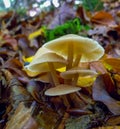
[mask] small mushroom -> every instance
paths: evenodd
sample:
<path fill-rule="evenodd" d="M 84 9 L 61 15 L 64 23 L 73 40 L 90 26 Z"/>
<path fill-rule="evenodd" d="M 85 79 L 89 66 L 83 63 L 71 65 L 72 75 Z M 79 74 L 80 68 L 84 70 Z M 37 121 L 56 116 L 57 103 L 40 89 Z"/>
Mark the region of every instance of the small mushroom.
<path fill-rule="evenodd" d="M 74 77 L 76 75 L 83 76 L 81 77 L 90 75 L 94 75 L 98 74 L 94 71 L 89 69 L 81 69 L 78 67 L 79 68 L 74 68 L 64 72 L 60 73 L 60 76 L 65 79 L 70 79 Z"/>
<path fill-rule="evenodd" d="M 34 72 L 39 72 L 40 73 L 44 72 L 51 71 L 50 68 L 50 66 L 49 65 L 53 63 L 53 64 L 56 70 L 57 69 L 61 67 L 64 67 L 67 63 L 65 59 L 59 55 L 53 52 L 48 52 L 46 53 L 41 55 L 39 54 L 40 55 L 39 58 L 37 58 L 33 59 L 33 60 L 29 65 L 25 66 L 28 70 L 30 70 Z"/>
<path fill-rule="evenodd" d="M 44 83 L 49 83 L 50 82 L 50 78 L 49 77 L 50 73 L 49 72 L 45 72 L 43 73 L 38 75 L 35 79 L 36 81 L 40 81 Z"/>
<path fill-rule="evenodd" d="M 66 70 L 67 70 L 73 67 L 78 66 L 78 65 L 80 61 L 82 62 L 86 62 L 95 61 L 99 59 L 103 56 L 104 52 L 104 50 L 102 46 L 96 41 L 92 39 L 73 34 L 69 34 L 67 35 L 66 35 L 51 41 L 44 44 L 43 47 L 47 48 L 66 58 L 68 62 L 68 64 L 66 68 Z"/>
<path fill-rule="evenodd" d="M 45 95 L 52 96 L 57 96 L 69 94 L 80 90 L 82 89 L 79 87 L 74 86 L 65 84 L 60 84 L 62 85 L 59 85 L 56 87 L 51 88 L 45 91 Z"/>
<path fill-rule="evenodd" d="M 65 59 L 61 56 L 45 48 L 40 48 L 35 55 L 32 61 L 29 65 L 25 66 L 25 68 L 29 70 L 29 71 L 42 73 L 45 72 L 49 72 L 51 73 L 54 84 L 54 85 L 58 85 L 59 83 L 59 81 L 56 75 L 56 69 L 62 67 L 66 66 L 67 63 Z M 44 51 L 45 49 L 45 53 Z"/>
<path fill-rule="evenodd" d="M 95 76 L 98 74 L 94 71 L 89 69 L 82 69 L 78 67 L 74 68 L 73 68 L 67 71 L 60 73 L 60 76 L 65 79 L 73 79 L 72 84 L 73 85 L 78 85 L 76 84 L 78 80 L 79 75 L 80 76 L 82 77 L 89 76 Z"/>

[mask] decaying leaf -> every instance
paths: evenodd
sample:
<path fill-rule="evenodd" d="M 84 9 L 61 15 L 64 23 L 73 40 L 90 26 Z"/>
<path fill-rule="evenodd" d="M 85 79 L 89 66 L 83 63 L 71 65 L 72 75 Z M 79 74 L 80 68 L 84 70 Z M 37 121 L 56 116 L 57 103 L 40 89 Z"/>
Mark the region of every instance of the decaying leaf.
<path fill-rule="evenodd" d="M 107 58 L 103 61 L 112 67 L 112 71 L 113 70 L 118 73 L 120 72 L 120 59 L 118 58 Z"/>
<path fill-rule="evenodd" d="M 31 114 L 31 110 L 33 109 L 29 108 L 26 108 L 23 103 L 20 103 L 17 108 L 14 114 L 7 123 L 5 129 L 34 129 L 32 128 L 37 129 L 38 129 L 38 126 L 36 122 L 32 117 Z M 30 120 L 31 122 L 31 127 L 25 124 L 29 124 Z"/>
<path fill-rule="evenodd" d="M 53 129 L 57 127 L 59 122 L 59 118 L 60 119 L 58 114 L 54 111 L 48 108 L 44 108 L 44 109 L 38 112 L 40 113 L 36 116 L 38 117 L 36 118 L 40 128 L 43 129 L 41 128 L 46 129 Z"/>
<path fill-rule="evenodd" d="M 120 54 L 120 46 L 119 42 L 115 42 L 115 44 L 108 44 L 106 48 L 105 47 L 106 54 L 109 54 L 111 58 L 118 58 L 119 60 Z M 117 34 L 113 34 L 111 35 L 115 35 Z"/>
<path fill-rule="evenodd" d="M 119 101 L 116 100 L 109 95 L 105 88 L 105 85 L 103 80 L 103 76 L 101 75 L 99 76 L 98 76 L 94 84 L 93 85 L 93 94 L 92 92 L 93 98 L 94 100 L 103 102 L 113 114 L 117 115 L 120 114 L 120 105 Z"/>
<path fill-rule="evenodd" d="M 91 109 L 92 107 L 91 111 L 93 111 L 88 115 L 84 115 L 77 117 L 70 117 L 66 122 L 66 128 L 64 129 L 90 129 L 94 127 L 102 125 L 104 122 L 105 116 L 105 112 L 107 111 L 105 106 L 101 103 L 98 102 L 96 103 L 93 105 L 92 105 Z"/>
<path fill-rule="evenodd" d="M 93 17 L 92 15 L 91 21 L 95 23 L 104 25 L 115 26 L 116 24 L 113 17 L 110 13 L 104 11 L 101 11 L 97 12 Z"/>
<path fill-rule="evenodd" d="M 93 128 L 94 129 L 120 129 L 120 126 L 107 126 L 103 127 Z"/>
<path fill-rule="evenodd" d="M 83 0 L 79 0 L 80 4 L 76 4 L 76 0 L 58 1 L 60 7 L 54 7 L 54 1 L 51 0 L 52 9 L 48 7 L 46 12 L 41 10 L 39 14 L 33 17 L 28 17 L 30 9 L 24 18 L 20 20 L 21 15 L 17 15 L 17 11 L 10 11 L 0 14 L 0 63 L 0 129 L 94 129 L 92 128 L 101 129 L 120 129 L 120 78 L 120 30 L 120 0 Z M 90 69 L 97 72 L 97 78 L 85 77 L 78 78 L 78 82 L 75 80 L 74 84 L 82 86 L 80 91 L 79 91 L 74 94 L 66 95 L 66 97 L 58 96 L 51 97 L 44 94 L 46 90 L 53 86 L 52 79 L 48 77 L 49 73 L 42 73 L 26 71 L 23 69 L 25 65 L 30 63 L 36 51 L 44 44 L 49 41 L 66 34 L 75 34 L 95 39 L 105 50 L 104 57 L 97 61 L 93 62 L 86 62 L 85 64 L 79 63 L 81 69 Z M 71 83 L 72 81 L 66 80 L 60 76 L 60 73 L 66 70 L 66 66 L 61 69 L 57 69 L 57 77 L 60 84 Z M 35 102 L 36 106 L 30 108 L 24 106 Z M 66 109 L 67 98 L 70 107 Z M 90 50 L 86 45 L 84 49 L 88 52 Z M 66 46 L 62 45 L 60 52 Z M 97 102 L 100 104 L 99 107 L 95 106 Z M 78 63 L 75 63 L 69 67 L 73 67 Z M 103 105 L 106 107 L 103 111 Z M 90 58 L 91 54 L 87 56 Z M 72 50 L 73 46 L 70 46 Z M 52 69 L 52 73 L 54 74 Z"/>
<path fill-rule="evenodd" d="M 23 86 L 19 81 L 18 79 L 14 78 L 12 79 L 11 80 L 9 84 L 9 85 L 11 92 L 11 96 L 10 94 L 11 99 L 11 103 L 13 107 L 13 110 L 15 110 L 20 102 L 23 102 L 32 100 L 30 95 L 28 91 L 24 88 L 26 87 L 23 87 Z"/>
<path fill-rule="evenodd" d="M 114 116 L 110 116 L 106 121 L 106 125 L 111 126 L 119 125 L 120 123 L 120 115 L 112 115 Z"/>
<path fill-rule="evenodd" d="M 18 49 L 17 40 L 12 37 L 13 36 L 8 35 L 4 35 L 0 37 L 0 42 L 1 40 L 0 45 L 0 47 L 2 47 L 6 46 L 11 48 L 15 51 L 19 50 Z"/>
<path fill-rule="evenodd" d="M 105 86 L 106 91 L 111 95 L 116 95 L 117 96 L 115 83 L 112 78 L 110 74 L 103 74 L 102 77 L 103 75 L 103 79 Z"/>
<path fill-rule="evenodd" d="M 97 61 L 95 62 L 91 62 L 90 65 L 91 69 L 95 70 L 96 71 L 101 74 L 103 74 L 107 73 L 107 71 L 102 62 L 101 61 Z"/>
<path fill-rule="evenodd" d="M 74 2 L 64 2 L 61 6 L 56 14 L 56 16 L 54 16 L 54 18 L 50 23 L 48 28 L 51 29 L 52 29 L 57 26 L 64 23 L 65 22 L 70 19 L 73 19 L 75 16 L 75 12 L 73 8 L 71 8 L 73 3 Z"/>
<path fill-rule="evenodd" d="M 25 124 L 23 128 L 24 129 L 39 129 L 38 125 L 35 120 L 35 119 L 31 117 L 30 119 L 29 117 L 29 119 Z"/>

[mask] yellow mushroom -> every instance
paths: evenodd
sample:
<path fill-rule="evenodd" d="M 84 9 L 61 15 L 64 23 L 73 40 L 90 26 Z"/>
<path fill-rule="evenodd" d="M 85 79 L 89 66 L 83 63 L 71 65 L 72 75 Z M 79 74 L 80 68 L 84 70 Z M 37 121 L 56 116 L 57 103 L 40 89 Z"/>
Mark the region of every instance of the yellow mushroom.
<path fill-rule="evenodd" d="M 67 59 L 68 63 L 66 70 L 67 68 L 67 70 L 73 67 L 78 66 L 79 62 L 86 62 L 95 61 L 99 59 L 103 56 L 104 52 L 104 50 L 102 46 L 96 41 L 92 39 L 73 34 L 69 34 L 67 35 L 66 35 L 51 41 L 44 44 L 43 47 L 47 48 L 53 51 L 62 56 L 66 59 Z"/>
<path fill-rule="evenodd" d="M 79 87 L 74 86 L 65 84 L 60 84 L 62 85 L 59 85 L 56 87 L 51 88 L 45 91 L 45 95 L 52 96 L 56 96 L 69 94 L 75 92 L 76 92 L 82 89 Z"/>
<path fill-rule="evenodd" d="M 54 52 L 42 47 L 37 51 L 37 52 L 34 57 L 32 61 L 29 65 L 25 66 L 25 69 L 29 70 L 29 71 L 42 73 L 46 72 L 50 72 L 51 73 L 54 84 L 54 85 L 58 85 L 59 83 L 59 81 L 56 75 L 56 69 L 62 67 L 66 66 L 67 62 L 63 57 L 59 55 Z"/>
<path fill-rule="evenodd" d="M 99 74 L 94 71 L 89 69 L 82 69 L 78 67 L 74 67 L 76 68 L 73 68 L 67 71 L 60 73 L 60 76 L 65 79 L 74 79 L 72 81 L 72 85 L 77 85 L 78 77 L 92 76 L 97 76 L 95 75 Z"/>

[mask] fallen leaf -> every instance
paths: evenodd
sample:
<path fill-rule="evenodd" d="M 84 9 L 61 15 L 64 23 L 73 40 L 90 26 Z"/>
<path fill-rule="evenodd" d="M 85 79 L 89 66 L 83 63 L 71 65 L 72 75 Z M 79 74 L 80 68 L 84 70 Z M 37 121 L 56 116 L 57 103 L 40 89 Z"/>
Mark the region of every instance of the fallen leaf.
<path fill-rule="evenodd" d="M 95 76 L 88 76 L 84 77 L 78 77 L 77 86 L 83 87 L 87 87 L 92 86 L 92 85 L 94 82 L 96 78 Z"/>
<path fill-rule="evenodd" d="M 108 73 L 102 75 L 103 77 L 103 79 L 105 86 L 106 91 L 111 95 L 117 95 L 115 83 L 112 78 L 110 74 Z"/>
<path fill-rule="evenodd" d="M 15 112 L 14 114 L 7 123 L 5 129 L 28 129 L 23 127 L 25 127 L 25 124 L 29 124 L 27 123 L 32 119 L 33 119 L 31 115 L 31 108 L 26 108 L 23 103 L 20 103 L 18 106 L 18 107 Z M 30 126 L 36 127 L 33 129 L 38 129 L 38 128 L 37 124 L 34 120 L 33 125 Z"/>
<path fill-rule="evenodd" d="M 35 120 L 35 118 L 34 120 L 31 116 L 31 119 L 30 117 L 28 121 L 27 121 L 22 129 L 39 129 L 38 125 Z"/>
<path fill-rule="evenodd" d="M 106 125 L 110 126 L 114 126 L 120 124 L 120 115 L 114 115 L 109 117 L 108 117 L 105 123 L 106 123 Z"/>
<path fill-rule="evenodd" d="M 43 35 L 45 30 L 45 28 L 41 28 L 37 30 L 36 31 L 31 33 L 30 35 L 29 33 L 28 39 L 31 40 L 37 37 L 38 36 Z"/>
<path fill-rule="evenodd" d="M 120 58 L 105 58 L 107 59 L 102 60 L 113 68 L 111 69 L 118 73 L 120 72 Z"/>
<path fill-rule="evenodd" d="M 107 126 L 103 127 L 93 128 L 94 129 L 120 129 L 120 126 Z"/>
<path fill-rule="evenodd" d="M 120 114 L 120 105 L 119 101 L 116 100 L 109 95 L 105 88 L 105 85 L 103 80 L 103 76 L 101 75 L 99 76 L 98 76 L 94 84 L 93 85 L 93 89 L 92 87 L 93 92 L 92 95 L 94 100 L 96 101 L 100 101 L 104 103 L 112 113 L 116 115 Z"/>
<path fill-rule="evenodd" d="M 103 74 L 107 73 L 107 71 L 102 62 L 100 61 L 94 61 L 96 62 L 91 62 L 90 65 L 90 69 L 92 69 L 98 72 L 99 73 Z"/>
<path fill-rule="evenodd" d="M 109 26 L 114 27 L 112 26 L 116 26 L 116 24 L 113 17 L 110 13 L 104 11 L 100 11 L 96 13 L 91 17 L 91 22 L 98 24 Z"/>
<path fill-rule="evenodd" d="M 56 15 L 56 17 L 55 15 L 52 21 L 51 21 L 48 27 L 50 29 L 52 29 L 59 25 L 60 25 L 64 23 L 68 20 L 75 18 L 76 13 L 74 9 L 72 8 L 72 4 L 69 2 L 63 2 L 63 3 L 59 9 Z"/>

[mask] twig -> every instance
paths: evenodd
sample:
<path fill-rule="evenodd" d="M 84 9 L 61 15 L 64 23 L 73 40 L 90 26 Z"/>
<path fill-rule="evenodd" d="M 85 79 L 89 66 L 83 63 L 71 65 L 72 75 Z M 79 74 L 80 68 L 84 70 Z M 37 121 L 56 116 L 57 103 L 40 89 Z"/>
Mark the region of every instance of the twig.
<path fill-rule="evenodd" d="M 59 126 L 58 129 L 64 129 L 65 127 L 65 123 L 66 121 L 69 117 L 69 113 L 65 112 L 65 113 Z"/>

